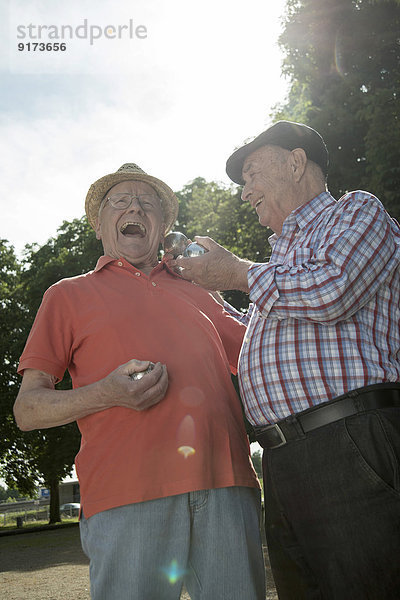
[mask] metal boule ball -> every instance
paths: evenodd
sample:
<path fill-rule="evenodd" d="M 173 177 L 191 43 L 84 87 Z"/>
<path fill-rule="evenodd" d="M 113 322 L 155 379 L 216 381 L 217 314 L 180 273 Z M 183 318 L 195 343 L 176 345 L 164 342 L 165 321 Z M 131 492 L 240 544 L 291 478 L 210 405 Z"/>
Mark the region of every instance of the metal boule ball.
<path fill-rule="evenodd" d="M 188 239 L 183 233 L 176 231 L 169 233 L 164 239 L 164 252 L 167 254 L 172 254 L 175 259 L 178 256 L 183 254 L 188 243 Z"/>
<path fill-rule="evenodd" d="M 155 363 L 151 362 L 150 363 L 147 369 L 143 370 L 144 371 L 135 372 L 130 375 L 131 379 L 135 380 L 139 380 L 147 374 L 151 372 L 154 368 L 155 367 Z"/>
<path fill-rule="evenodd" d="M 207 252 L 207 251 L 204 247 L 199 244 L 195 242 L 188 244 L 183 254 L 184 257 L 194 257 L 199 256 Z"/>

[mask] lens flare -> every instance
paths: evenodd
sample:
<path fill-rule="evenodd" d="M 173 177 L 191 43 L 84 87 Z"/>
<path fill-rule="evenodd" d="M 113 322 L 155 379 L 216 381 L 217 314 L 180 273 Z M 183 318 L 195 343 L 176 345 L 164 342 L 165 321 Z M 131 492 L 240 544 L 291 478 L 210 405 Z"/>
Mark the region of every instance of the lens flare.
<path fill-rule="evenodd" d="M 163 567 L 162 570 L 171 585 L 175 584 L 178 581 L 186 574 L 186 570 L 179 567 L 178 563 L 174 558 L 168 567 Z"/>
<path fill-rule="evenodd" d="M 181 446 L 178 448 L 178 452 L 183 455 L 186 460 L 189 456 L 191 456 L 195 454 L 195 450 L 193 447 L 189 446 Z"/>
<path fill-rule="evenodd" d="M 177 431 L 176 442 L 177 451 L 186 459 L 191 456 L 195 454 L 196 439 L 195 428 L 195 423 L 193 417 L 190 415 L 186 415 L 181 422 L 179 426 Z"/>
<path fill-rule="evenodd" d="M 343 23 L 338 29 L 336 35 L 334 53 L 334 63 L 333 68 L 335 68 L 337 73 L 344 79 L 349 73 L 350 66 L 349 61 L 351 62 L 351 48 L 353 44 L 353 32 L 349 30 L 349 26 L 347 23 Z"/>
<path fill-rule="evenodd" d="M 180 445 L 191 445 L 195 437 L 195 423 L 193 418 L 191 415 L 187 414 L 182 420 L 178 428 L 177 435 L 178 439 L 182 440 Z"/>
<path fill-rule="evenodd" d="M 196 387 L 189 386 L 180 391 L 179 397 L 180 401 L 187 406 L 192 407 L 199 406 L 204 403 L 205 399 L 205 395 L 203 391 Z"/>

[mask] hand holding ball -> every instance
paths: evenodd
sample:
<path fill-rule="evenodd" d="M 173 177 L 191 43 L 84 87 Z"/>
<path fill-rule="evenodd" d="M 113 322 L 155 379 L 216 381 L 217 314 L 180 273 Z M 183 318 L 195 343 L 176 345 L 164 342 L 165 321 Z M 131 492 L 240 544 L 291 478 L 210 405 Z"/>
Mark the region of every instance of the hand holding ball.
<path fill-rule="evenodd" d="M 135 372 L 131 374 L 130 375 L 131 379 L 135 380 L 139 380 L 154 369 L 155 365 L 153 362 L 150 362 L 148 368 L 142 371 Z"/>
<path fill-rule="evenodd" d="M 165 253 L 173 255 L 174 259 L 181 255 L 185 257 L 193 257 L 198 256 L 203 254 L 208 251 L 202 246 L 194 242 L 189 243 L 188 239 L 183 233 L 179 232 L 171 232 L 165 237 L 164 242 L 164 249 Z"/>

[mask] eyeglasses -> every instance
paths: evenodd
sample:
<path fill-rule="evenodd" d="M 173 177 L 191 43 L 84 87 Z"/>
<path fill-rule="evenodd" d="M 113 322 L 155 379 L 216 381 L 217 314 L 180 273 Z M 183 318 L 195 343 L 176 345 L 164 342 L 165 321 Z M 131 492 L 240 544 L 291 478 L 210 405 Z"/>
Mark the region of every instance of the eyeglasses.
<path fill-rule="evenodd" d="M 117 210 L 124 210 L 130 207 L 133 201 L 133 200 L 137 200 L 140 206 L 144 209 L 155 206 L 162 201 L 157 196 L 150 194 L 144 194 L 136 195 L 125 193 L 121 193 L 117 194 L 114 194 L 103 199 L 103 200 L 99 208 L 99 213 L 108 201 L 112 207 Z"/>

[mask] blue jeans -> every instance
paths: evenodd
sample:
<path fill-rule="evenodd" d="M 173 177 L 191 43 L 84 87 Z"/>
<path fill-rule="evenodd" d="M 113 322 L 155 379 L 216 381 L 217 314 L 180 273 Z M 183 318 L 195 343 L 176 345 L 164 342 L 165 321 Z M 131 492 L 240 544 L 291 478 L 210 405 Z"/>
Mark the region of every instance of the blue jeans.
<path fill-rule="evenodd" d="M 88 519 L 82 518 L 80 526 L 82 546 L 90 561 L 91 594 L 93 600 L 179 600 L 183 580 L 192 600 L 265 600 L 265 574 L 260 536 L 260 496 L 258 490 L 244 486 L 200 491 L 124 506 L 99 513 Z"/>
<path fill-rule="evenodd" d="M 400 596 L 400 409 L 386 408 L 354 415 L 315 430 L 279 448 L 265 451 L 263 461 L 266 508 L 266 529 L 270 560 L 280 600 L 322 599 L 327 600 L 398 600 Z"/>

